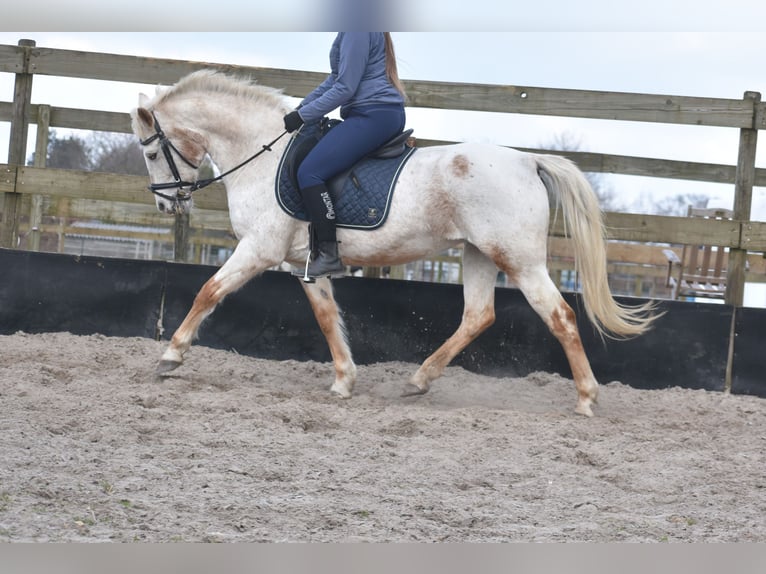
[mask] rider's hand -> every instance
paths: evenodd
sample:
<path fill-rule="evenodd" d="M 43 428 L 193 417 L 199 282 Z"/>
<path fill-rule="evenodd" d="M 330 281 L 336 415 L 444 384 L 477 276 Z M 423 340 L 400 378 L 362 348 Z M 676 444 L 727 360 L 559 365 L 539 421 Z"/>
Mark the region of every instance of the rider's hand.
<path fill-rule="evenodd" d="M 286 131 L 290 133 L 298 129 L 303 125 L 304 121 L 297 110 L 295 110 L 285 115 L 283 119 Z"/>

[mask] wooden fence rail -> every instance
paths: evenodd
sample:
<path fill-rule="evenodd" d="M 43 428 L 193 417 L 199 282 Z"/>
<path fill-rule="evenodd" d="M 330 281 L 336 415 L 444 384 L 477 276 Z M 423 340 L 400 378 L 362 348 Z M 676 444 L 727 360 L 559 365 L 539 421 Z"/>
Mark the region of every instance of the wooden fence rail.
<path fill-rule="evenodd" d="M 736 128 L 741 130 L 737 165 L 722 165 L 591 153 L 536 150 L 562 154 L 572 158 L 584 171 L 733 184 L 735 221 L 721 222 L 612 212 L 605 214 L 610 239 L 634 242 L 684 244 L 710 241 L 730 248 L 727 302 L 741 307 L 747 270 L 752 273 L 757 254 L 766 252 L 766 223 L 749 220 L 753 186 L 766 186 L 766 170 L 754 167 L 758 131 L 766 127 L 766 108 L 757 92 L 745 92 L 742 100 L 495 85 L 487 85 L 409 80 L 404 81 L 411 107 L 448 109 Z M 289 96 L 302 97 L 325 77 L 320 73 L 63 50 L 38 47 L 32 40 L 20 40 L 18 46 L 0 45 L 0 73 L 15 74 L 14 102 L 0 102 L 0 121 L 11 122 L 8 162 L 0 165 L 0 193 L 3 218 L 0 228 L 0 247 L 16 247 L 23 215 L 20 206 L 24 197 L 70 200 L 100 200 L 135 205 L 152 203 L 146 193 L 146 177 L 50 169 L 39 162 L 34 166 L 25 166 L 25 159 L 28 125 L 38 126 L 38 151 L 44 150 L 49 128 L 81 129 L 122 133 L 130 133 L 130 119 L 126 113 L 65 108 L 30 103 L 34 75 L 43 75 L 150 84 L 172 84 L 187 73 L 206 68 L 252 77 L 260 83 L 282 89 Z M 226 198 L 219 184 L 194 199 L 197 208 L 212 214 L 226 211 Z M 176 256 L 185 256 L 183 241 L 196 236 L 181 228 L 176 235 Z M 418 146 L 452 143 L 418 139 Z M 43 227 L 40 221 L 28 223 L 30 233 Z M 211 227 L 221 231 L 220 216 Z M 562 229 L 554 225 L 552 235 L 561 235 Z"/>

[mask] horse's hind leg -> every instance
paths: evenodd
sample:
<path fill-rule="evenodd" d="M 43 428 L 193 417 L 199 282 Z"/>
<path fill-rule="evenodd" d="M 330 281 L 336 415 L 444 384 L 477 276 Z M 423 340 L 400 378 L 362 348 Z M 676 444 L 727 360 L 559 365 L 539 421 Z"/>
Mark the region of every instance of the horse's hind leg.
<path fill-rule="evenodd" d="M 320 278 L 314 283 L 301 282 L 312 308 L 318 323 L 327 341 L 333 360 L 336 376 L 335 381 L 331 388 L 332 392 L 343 398 L 350 398 L 356 379 L 356 367 L 353 361 L 346 334 L 345 327 L 333 294 L 332 284 L 328 278 Z"/>
<path fill-rule="evenodd" d="M 596 402 L 598 394 L 598 384 L 593 374 L 582 344 L 573 310 L 565 301 L 549 276 L 544 266 L 538 266 L 513 275 L 516 284 L 533 308 L 537 312 L 560 343 L 567 357 L 578 394 L 578 399 L 575 412 L 587 416 L 593 416 L 591 405 Z"/>
<path fill-rule="evenodd" d="M 492 261 L 471 244 L 466 244 L 463 253 L 464 301 L 464 310 L 461 322 L 457 330 L 439 349 L 426 359 L 411 379 L 404 392 L 404 396 L 423 394 L 427 392 L 432 381 L 439 377 L 454 357 L 485 330 L 495 322 L 494 293 L 497 274 L 497 268 Z"/>

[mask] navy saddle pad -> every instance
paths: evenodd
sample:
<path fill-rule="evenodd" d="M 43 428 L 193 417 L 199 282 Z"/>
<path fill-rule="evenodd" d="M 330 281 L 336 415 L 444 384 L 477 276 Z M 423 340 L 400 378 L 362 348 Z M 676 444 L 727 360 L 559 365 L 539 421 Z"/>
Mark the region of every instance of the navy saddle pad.
<path fill-rule="evenodd" d="M 413 130 L 403 132 L 358 162 L 349 169 L 334 177 L 327 185 L 333 199 L 336 215 L 336 226 L 367 230 L 377 229 L 385 222 L 399 174 L 416 148 L 408 146 L 406 142 Z M 286 213 L 300 220 L 309 221 L 298 188 L 296 178 L 297 167 L 323 135 L 341 121 L 324 118 L 320 121 L 305 126 L 293 135 L 280 161 L 275 185 L 277 202 Z"/>

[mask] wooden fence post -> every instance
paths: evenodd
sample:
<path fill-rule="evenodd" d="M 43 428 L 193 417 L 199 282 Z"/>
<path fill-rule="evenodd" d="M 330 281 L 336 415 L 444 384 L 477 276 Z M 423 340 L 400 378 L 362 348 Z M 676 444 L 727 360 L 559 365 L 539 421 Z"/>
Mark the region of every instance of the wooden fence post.
<path fill-rule="evenodd" d="M 25 162 L 28 123 L 27 118 L 27 112 L 30 105 L 33 74 L 29 73 L 29 64 L 31 49 L 37 44 L 32 40 L 20 40 L 17 44 L 25 50 L 23 71 L 15 75 L 15 83 L 13 109 L 11 124 L 8 160 L 9 164 L 23 166 Z M 19 221 L 21 202 L 21 194 L 16 192 L 6 192 L 4 198 L 3 218 L 0 227 L 0 247 L 11 248 L 17 248 Z"/>
<path fill-rule="evenodd" d="M 734 219 L 740 221 L 749 221 L 751 216 L 752 192 L 755 175 L 755 164 L 758 130 L 758 110 L 761 99 L 761 93 L 748 91 L 744 95 L 744 100 L 751 100 L 753 104 L 753 123 L 751 128 L 744 128 L 740 130 L 740 136 L 738 158 L 735 175 L 735 190 L 733 210 Z M 733 306 L 733 310 L 730 330 L 727 362 L 724 385 L 724 392 L 730 393 L 733 381 L 733 367 L 736 333 L 736 325 L 737 309 L 743 305 L 747 256 L 747 249 L 730 249 L 725 298 L 725 302 Z"/>
<path fill-rule="evenodd" d="M 188 262 L 189 254 L 190 214 L 188 213 L 178 213 L 175 215 L 174 230 L 174 261 L 179 262 Z"/>
<path fill-rule="evenodd" d="M 733 211 L 734 219 L 740 221 L 749 221 L 751 213 L 752 193 L 755 175 L 755 162 L 758 132 L 757 125 L 757 111 L 761 98 L 761 93 L 747 91 L 743 99 L 753 101 L 753 127 L 740 129 L 740 136 L 738 158 L 735 175 L 735 189 Z M 731 249 L 730 252 L 725 299 L 726 303 L 739 307 L 743 306 L 747 249 Z"/>
<path fill-rule="evenodd" d="M 47 150 L 49 142 L 50 112 L 50 105 L 38 105 L 37 129 L 36 144 L 34 160 L 34 167 L 45 168 L 47 161 Z M 35 193 L 32 197 L 32 202 L 29 225 L 29 249 L 36 252 L 40 250 L 40 243 L 42 216 L 43 196 Z"/>

